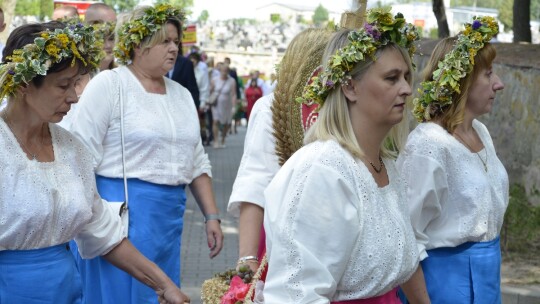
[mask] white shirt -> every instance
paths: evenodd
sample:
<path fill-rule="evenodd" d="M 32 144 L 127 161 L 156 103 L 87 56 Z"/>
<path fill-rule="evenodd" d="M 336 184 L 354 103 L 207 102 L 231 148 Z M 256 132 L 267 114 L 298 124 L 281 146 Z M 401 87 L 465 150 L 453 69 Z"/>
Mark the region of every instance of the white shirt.
<path fill-rule="evenodd" d="M 204 107 L 209 98 L 210 92 L 210 82 L 209 78 L 208 71 L 204 71 L 204 69 L 199 65 L 198 65 L 194 68 L 194 72 L 197 84 L 199 90 L 200 108 Z"/>
<path fill-rule="evenodd" d="M 122 239 L 120 219 L 106 203 L 102 201 L 97 192 L 92 166 L 92 156 L 81 143 L 68 132 L 54 124 L 49 124 L 52 137 L 55 160 L 51 162 L 40 162 L 28 159 L 16 139 L 3 120 L 0 119 L 0 145 L 2 149 L 0 156 L 0 234 L 0 250 L 23 250 L 44 248 L 65 243 L 75 238 L 79 246 L 79 250 L 83 258 L 90 258 L 110 252 Z"/>
<path fill-rule="evenodd" d="M 189 91 L 174 81 L 164 77 L 167 94 L 148 93 L 127 67 L 123 66 L 112 70 L 104 71 L 95 76 L 86 87 L 71 120 L 70 130 L 87 146 L 93 155 L 96 174 L 113 178 L 122 178 L 119 95 L 120 91 L 119 76 L 123 87 L 126 164 L 127 178 L 136 178 L 157 184 L 168 185 L 190 184 L 192 180 L 203 174 L 211 175 L 211 166 L 201 142 L 199 122 L 193 100 Z"/>
<path fill-rule="evenodd" d="M 426 250 L 443 247 L 454 247 L 469 241 L 480 242 L 493 240 L 499 235 L 502 225 L 509 198 L 509 184 L 506 170 L 496 155 L 492 140 L 487 129 L 481 122 L 474 120 L 473 125 L 484 145 L 484 149 L 474 154 L 439 125 L 434 123 L 423 123 L 417 126 L 409 136 L 405 149 L 398 159 L 397 166 L 408 187 L 407 194 L 412 224 L 415 231 L 421 260 L 427 257 Z M 484 166 L 480 158 L 486 162 L 488 171 L 484 171 Z"/>
<path fill-rule="evenodd" d="M 280 169 L 279 160 L 275 151 L 276 142 L 273 133 L 273 125 L 271 106 L 274 99 L 274 95 L 270 94 L 259 99 L 255 104 L 252 110 L 244 145 L 244 152 L 238 170 L 237 176 L 233 185 L 232 191 L 228 206 L 228 212 L 235 216 L 239 216 L 241 202 L 249 202 L 264 208 L 265 203 L 264 190 L 268 185 L 276 173 Z"/>
<path fill-rule="evenodd" d="M 386 187 L 379 188 L 368 169 L 361 161 L 355 159 L 335 141 L 330 140 L 323 142 L 319 141 L 305 146 L 299 150 L 286 162 L 265 191 L 266 204 L 264 222 L 269 267 L 264 289 L 264 298 L 266 303 L 321 303 L 368 298 L 383 294 L 407 280 L 418 267 L 418 254 L 404 196 L 404 186 L 392 160 L 384 160 L 390 182 Z"/>

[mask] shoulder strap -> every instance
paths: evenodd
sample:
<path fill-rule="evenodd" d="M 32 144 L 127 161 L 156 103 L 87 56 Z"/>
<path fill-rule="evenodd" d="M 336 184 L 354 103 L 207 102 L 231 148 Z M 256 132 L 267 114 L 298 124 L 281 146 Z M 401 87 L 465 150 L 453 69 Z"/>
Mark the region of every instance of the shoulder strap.
<path fill-rule="evenodd" d="M 120 117 L 121 143 L 122 159 L 123 181 L 124 185 L 125 203 L 125 209 L 128 209 L 128 201 L 129 201 L 128 197 L 127 178 L 126 174 L 125 155 L 125 151 L 124 128 L 124 98 L 122 80 L 120 75 L 117 70 L 113 70 L 117 74 L 119 82 L 119 97 Z"/>

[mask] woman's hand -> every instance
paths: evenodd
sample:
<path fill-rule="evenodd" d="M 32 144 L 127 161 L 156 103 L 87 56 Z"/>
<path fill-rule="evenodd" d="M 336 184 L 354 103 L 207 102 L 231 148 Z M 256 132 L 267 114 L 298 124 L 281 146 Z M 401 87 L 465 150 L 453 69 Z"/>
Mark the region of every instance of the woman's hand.
<path fill-rule="evenodd" d="M 223 244 L 223 234 L 220 226 L 220 222 L 216 220 L 209 220 L 206 223 L 207 243 L 210 250 L 209 258 L 213 258 L 218 255 L 222 248 Z"/>
<path fill-rule="evenodd" d="M 170 285 L 163 290 L 161 290 L 156 292 L 158 295 L 158 302 L 161 304 L 183 304 L 190 303 L 190 299 L 186 294 L 182 293 L 180 289 L 174 285 Z"/>
<path fill-rule="evenodd" d="M 257 271 L 259 266 L 259 262 L 255 260 L 248 260 L 244 262 L 241 262 L 237 263 L 236 270 L 239 271 L 240 266 L 245 265 L 247 265 L 255 274 Z"/>

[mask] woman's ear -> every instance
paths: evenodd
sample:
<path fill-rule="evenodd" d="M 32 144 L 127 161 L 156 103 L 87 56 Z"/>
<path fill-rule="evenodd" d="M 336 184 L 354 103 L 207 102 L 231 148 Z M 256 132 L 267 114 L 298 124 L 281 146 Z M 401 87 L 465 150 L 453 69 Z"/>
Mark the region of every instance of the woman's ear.
<path fill-rule="evenodd" d="M 356 94 L 354 85 L 352 81 L 353 80 L 348 80 L 346 84 L 341 85 L 341 89 L 343 93 L 349 102 L 356 102 L 357 98 L 357 94 Z"/>

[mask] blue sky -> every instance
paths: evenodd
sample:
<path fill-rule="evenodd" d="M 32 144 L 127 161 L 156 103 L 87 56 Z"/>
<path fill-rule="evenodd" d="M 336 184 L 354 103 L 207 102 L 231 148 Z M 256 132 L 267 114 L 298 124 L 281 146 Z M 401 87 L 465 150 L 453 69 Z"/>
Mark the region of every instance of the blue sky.
<path fill-rule="evenodd" d="M 297 5 L 316 6 L 320 3 L 326 8 L 337 12 L 341 12 L 350 9 L 351 3 L 354 0 L 193 0 L 194 4 L 192 18 L 196 19 L 204 9 L 208 10 L 211 19 L 218 20 L 244 17 L 248 18 L 252 17 L 257 7 L 260 7 L 274 2 L 283 3 L 293 3 Z"/>

